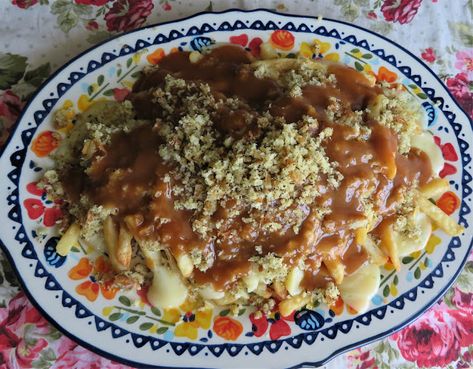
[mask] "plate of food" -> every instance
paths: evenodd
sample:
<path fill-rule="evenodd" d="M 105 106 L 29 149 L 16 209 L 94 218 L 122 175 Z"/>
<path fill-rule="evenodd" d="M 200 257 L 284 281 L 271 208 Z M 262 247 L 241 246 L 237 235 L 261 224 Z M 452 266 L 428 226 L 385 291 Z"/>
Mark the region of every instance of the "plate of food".
<path fill-rule="evenodd" d="M 0 225 L 1 245 L 17 272 L 27 294 L 44 315 L 63 332 L 91 350 L 129 365 L 150 368 L 190 367 L 201 368 L 290 368 L 321 365 L 340 353 L 390 334 L 412 321 L 439 299 L 457 277 L 471 249 L 471 140 L 473 136 L 471 122 L 433 72 L 407 50 L 368 30 L 335 20 L 278 14 L 264 10 L 246 11 L 232 10 L 220 13 L 202 13 L 189 18 L 132 31 L 93 47 L 58 70 L 37 92 L 24 111 L 1 157 L 0 208 L 3 221 Z"/>

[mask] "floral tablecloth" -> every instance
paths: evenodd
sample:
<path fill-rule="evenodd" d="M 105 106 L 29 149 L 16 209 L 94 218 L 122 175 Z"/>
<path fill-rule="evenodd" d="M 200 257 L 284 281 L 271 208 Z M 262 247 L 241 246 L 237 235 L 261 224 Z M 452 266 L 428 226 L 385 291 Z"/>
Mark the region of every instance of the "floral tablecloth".
<path fill-rule="evenodd" d="M 250 9 L 262 7 L 284 12 L 333 18 L 352 22 L 382 34 L 405 46 L 425 61 L 442 79 L 467 113 L 473 116 L 473 0 L 314 0 L 272 1 L 196 0 L 192 1 L 164 0 L 0 0 L 0 146 L 4 143 L 17 117 L 28 98 L 46 77 L 68 60 L 88 47 L 117 33 L 130 30 L 146 24 L 172 20 L 206 10 L 221 10 L 234 7 Z M 473 259 L 471 257 L 457 282 L 440 301 L 414 323 L 388 338 L 341 356 L 329 363 L 326 368 L 374 369 L 435 367 L 450 368 L 469 368 L 473 366 Z M 95 355 L 64 336 L 47 322 L 29 302 L 18 286 L 16 277 L 0 252 L 0 369 L 21 368 L 127 368 L 122 365 Z"/>

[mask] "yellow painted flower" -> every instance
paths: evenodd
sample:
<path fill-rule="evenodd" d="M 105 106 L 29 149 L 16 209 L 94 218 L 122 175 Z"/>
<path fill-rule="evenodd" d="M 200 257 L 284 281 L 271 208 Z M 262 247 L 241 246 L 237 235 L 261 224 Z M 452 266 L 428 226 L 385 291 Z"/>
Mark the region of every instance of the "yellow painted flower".
<path fill-rule="evenodd" d="M 174 331 L 175 336 L 180 337 L 185 337 L 196 340 L 198 336 L 198 332 L 199 328 L 204 329 L 209 329 L 211 324 L 212 313 L 212 309 L 202 309 L 195 313 L 187 312 L 183 317 L 183 322 L 177 325 Z"/>
<path fill-rule="evenodd" d="M 322 57 L 323 59 L 335 62 L 338 62 L 340 58 L 339 54 L 334 52 L 330 53 L 326 53 L 331 49 L 331 44 L 328 42 L 324 42 L 318 39 L 314 39 L 311 44 L 306 42 L 301 43 L 300 49 L 299 51 L 300 55 L 306 58 Z"/>
<path fill-rule="evenodd" d="M 176 323 L 180 320 L 181 314 L 178 308 L 168 308 L 168 309 L 164 309 L 163 314 L 163 320 L 172 323 Z"/>
<path fill-rule="evenodd" d="M 83 112 L 84 111 L 88 109 L 91 104 L 91 102 L 88 96 L 84 94 L 82 94 L 79 98 L 77 104 L 79 110 Z"/>
<path fill-rule="evenodd" d="M 425 250 L 427 253 L 428 254 L 432 254 L 434 251 L 437 245 L 438 245 L 441 243 L 441 239 L 437 236 L 433 234 L 432 234 L 425 248 Z"/>

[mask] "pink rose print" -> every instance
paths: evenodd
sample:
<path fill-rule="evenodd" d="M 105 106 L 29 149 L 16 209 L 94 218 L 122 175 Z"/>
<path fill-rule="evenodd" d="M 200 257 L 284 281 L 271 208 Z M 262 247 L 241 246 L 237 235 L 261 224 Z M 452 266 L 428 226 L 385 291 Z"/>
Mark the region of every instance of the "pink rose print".
<path fill-rule="evenodd" d="M 108 30 L 116 32 L 123 31 L 128 31 L 136 28 L 142 25 L 150 14 L 154 6 L 152 0 L 117 0 L 113 5 L 105 16 L 106 25 Z"/>
<path fill-rule="evenodd" d="M 48 346 L 48 342 L 45 339 L 41 338 L 40 339 L 29 341 L 21 340 L 16 348 L 15 353 L 17 363 L 21 368 L 28 369 L 32 367 L 32 362 L 38 358 L 40 353 L 44 348 Z"/>
<path fill-rule="evenodd" d="M 401 24 L 405 24 L 411 22 L 418 10 L 423 0 L 384 0 L 381 10 L 383 14 L 386 21 L 396 23 L 394 22 L 398 22 Z"/>
<path fill-rule="evenodd" d="M 98 23 L 95 21 L 90 21 L 85 25 L 87 26 L 85 26 L 87 30 L 92 31 L 97 30 L 99 27 Z"/>
<path fill-rule="evenodd" d="M 454 289 L 454 294 L 452 298 L 452 303 L 460 310 L 468 312 L 468 313 L 473 315 L 473 293 L 466 293 L 457 288 Z"/>
<path fill-rule="evenodd" d="M 418 320 L 403 330 L 390 337 L 396 341 L 401 354 L 408 361 L 414 362 L 420 367 L 442 367 L 454 361 L 459 357 L 461 346 L 464 347 L 473 343 L 473 322 L 470 315 L 465 312 L 449 309 L 444 304 L 440 303 L 433 307 Z"/>
<path fill-rule="evenodd" d="M 8 131 L 15 122 L 23 106 L 23 102 L 21 101 L 19 97 L 10 90 L 5 91 L 0 93 L 0 147 L 6 139 L 8 135 Z"/>
<path fill-rule="evenodd" d="M 436 60 L 436 56 L 434 50 L 431 48 L 426 48 L 421 54 L 422 59 L 430 63 L 432 63 Z"/>
<path fill-rule="evenodd" d="M 39 0 L 12 0 L 12 4 L 22 9 L 26 9 L 38 3 Z"/>
<path fill-rule="evenodd" d="M 466 73 L 468 77 L 468 78 L 473 79 L 473 49 L 463 51 L 459 51 L 455 54 L 457 59 L 455 63 L 455 67 L 460 70 Z"/>
<path fill-rule="evenodd" d="M 67 351 L 57 359 L 57 361 L 52 365 L 50 369 L 68 369 L 72 368 L 77 369 L 129 369 L 129 367 L 113 362 L 107 359 L 101 357 L 92 353 L 84 348 L 80 346 L 76 346 L 74 349 Z"/>
<path fill-rule="evenodd" d="M 164 11 L 168 11 L 172 10 L 172 7 L 168 1 L 164 1 L 163 5 L 162 3 L 162 8 Z"/>
<path fill-rule="evenodd" d="M 457 100 L 460 105 L 469 115 L 473 117 L 473 92 L 470 88 L 471 80 L 470 82 L 466 73 L 462 72 L 450 78 L 447 78 L 446 83 L 449 89 L 454 96 Z"/>
<path fill-rule="evenodd" d="M 104 5 L 111 0 L 75 0 L 76 3 L 82 5 L 91 5 L 100 6 Z"/>

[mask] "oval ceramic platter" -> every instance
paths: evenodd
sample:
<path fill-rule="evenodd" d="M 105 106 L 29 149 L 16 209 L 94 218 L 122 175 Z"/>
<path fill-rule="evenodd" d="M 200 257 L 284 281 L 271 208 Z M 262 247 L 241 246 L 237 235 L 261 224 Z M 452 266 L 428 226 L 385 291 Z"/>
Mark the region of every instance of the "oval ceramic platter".
<path fill-rule="evenodd" d="M 470 143 L 473 139 L 472 124 L 433 72 L 405 49 L 380 36 L 352 25 L 327 19 L 283 15 L 261 10 L 247 12 L 233 10 L 222 13 L 205 13 L 180 21 L 140 29 L 108 41 L 84 53 L 66 65 L 47 81 L 26 108 L 2 156 L 0 164 L 0 234 L 4 248 L 32 301 L 61 330 L 86 347 L 111 358 L 135 366 L 162 368 L 176 367 L 283 368 L 321 365 L 338 354 L 392 333 L 417 317 L 437 300 L 453 282 L 469 254 L 472 238 L 471 188 L 472 172 Z M 192 305 L 163 311 L 149 306 L 140 295 L 105 289 L 95 281 L 94 274 L 108 267 L 103 256 L 97 258 L 92 249 L 74 247 L 67 257 L 59 256 L 54 249 L 58 239 L 54 221 L 60 216 L 59 204 L 51 202 L 35 184 L 43 172 L 54 165 L 48 156 L 57 146 L 65 132 L 55 132 L 52 123 L 54 111 L 65 106 L 79 112 L 100 99 L 124 99 L 141 69 L 147 64 L 155 64 L 166 54 L 178 49 L 197 50 L 215 43 L 236 43 L 258 55 L 260 42 L 268 42 L 282 55 L 298 53 L 304 57 L 338 61 L 374 74 L 379 80 L 402 83 L 425 109 L 427 123 L 443 153 L 446 163 L 440 175 L 449 179 L 453 191 L 443 195 L 440 206 L 467 229 L 461 237 L 449 238 L 442 232 L 434 232 L 425 250 L 402 258 L 402 272 L 396 274 L 388 264 L 383 271 L 381 286 L 368 311 L 359 315 L 339 301 L 333 306 L 300 311 L 285 319 L 276 314 L 256 320 L 249 309 L 242 309 L 238 317 L 231 316 L 227 310 L 207 310 L 194 312 Z"/>

